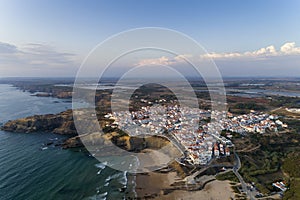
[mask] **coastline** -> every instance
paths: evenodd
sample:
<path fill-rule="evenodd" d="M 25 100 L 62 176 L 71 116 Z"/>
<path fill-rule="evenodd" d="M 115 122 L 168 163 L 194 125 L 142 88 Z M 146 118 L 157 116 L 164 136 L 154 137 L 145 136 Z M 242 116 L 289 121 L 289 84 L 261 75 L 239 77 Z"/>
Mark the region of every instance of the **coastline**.
<path fill-rule="evenodd" d="M 144 174 L 140 174 L 136 175 L 136 189 L 137 199 L 144 199 L 165 200 L 184 199 L 188 199 L 195 200 L 193 199 L 201 200 L 205 200 L 210 199 L 217 200 L 234 199 L 236 194 L 233 189 L 230 181 L 223 181 L 215 180 L 207 182 L 203 189 L 190 191 L 186 190 L 184 184 L 181 189 L 177 189 L 171 188 L 177 180 L 181 180 L 174 171 L 166 173 L 155 172 L 151 172 Z"/>
<path fill-rule="evenodd" d="M 171 186 L 175 181 L 177 177 L 176 172 L 161 173 L 157 172 L 148 172 L 150 173 L 137 174 L 136 177 L 136 189 L 137 197 L 142 199 L 145 198 L 154 198 L 160 196 L 164 193 L 164 190 L 170 189 Z"/>
<path fill-rule="evenodd" d="M 176 184 L 172 185 L 174 183 L 174 179 L 177 179 L 175 171 L 169 172 L 161 170 L 160 172 L 152 172 L 145 174 L 134 175 L 134 180 L 129 181 L 128 187 L 132 183 L 134 188 L 137 188 L 137 195 L 138 199 L 198 199 L 212 199 L 220 199 L 218 195 L 231 190 L 226 187 L 225 181 L 219 181 L 205 182 L 208 184 L 202 189 L 196 189 L 193 191 L 184 187 L 185 182 L 181 181 L 181 179 L 175 180 Z M 12 132 L 28 133 L 39 132 L 44 132 L 55 133 L 61 135 L 69 135 L 73 139 L 66 143 L 59 143 L 47 142 L 42 145 L 41 150 L 45 150 L 53 146 L 61 146 L 65 148 L 82 147 L 78 136 L 74 138 L 72 136 L 76 136 L 72 121 L 72 115 L 69 110 L 54 114 L 44 114 L 46 109 L 37 115 L 30 115 L 27 117 L 18 118 L 2 124 L 0 123 L 1 126 L 7 124 L 5 131 Z M 151 159 L 149 159 L 143 164 L 153 168 L 157 167 L 158 163 L 169 163 L 169 161 L 165 155 L 152 152 L 144 145 L 138 145 L 139 140 L 135 138 L 131 139 L 128 137 L 117 137 L 121 140 L 116 140 L 116 142 L 125 142 L 123 147 L 131 150 L 132 151 L 136 150 L 142 153 L 151 155 Z M 290 136 L 286 136 L 286 131 L 276 135 L 268 133 L 265 135 L 257 135 L 262 139 L 271 136 L 273 141 L 271 145 L 284 143 L 293 145 L 300 140 L 291 140 Z M 245 149 L 243 145 L 238 149 L 247 153 L 251 153 L 253 151 L 263 151 L 260 147 L 266 146 L 270 144 L 263 144 L 258 139 L 259 143 L 258 148 L 254 148 L 252 143 Z M 41 102 L 47 101 L 50 106 L 55 102 L 55 106 L 64 101 L 56 102 L 56 99 L 52 98 L 42 98 L 30 95 L 30 98 L 35 99 L 41 99 Z M 164 146 L 165 142 L 158 143 L 148 139 L 148 140 L 143 141 L 148 143 L 154 150 L 159 147 Z M 246 141 L 254 138 L 251 137 L 247 138 L 236 138 L 235 144 L 241 145 Z M 274 174 L 276 176 L 282 179 L 282 175 Z M 217 187 L 222 189 L 216 191 L 213 189 Z M 15 117 L 15 113 L 20 114 L 14 111 L 11 115 Z M 168 151 L 168 153 L 175 154 L 175 151 Z M 226 198 L 233 198 L 226 193 Z M 26 114 L 20 113 L 21 117 Z M 262 175 L 260 179 L 265 179 Z M 123 192 L 123 187 L 119 192 Z M 22 106 L 24 104 L 15 104 Z M 17 93 L 23 92 L 18 90 Z M 21 107 L 18 110 L 24 109 Z M 268 192 L 263 193 L 268 195 Z M 273 109 L 271 113 L 275 112 Z M 270 191 L 274 191 L 272 188 Z M 216 193 L 213 195 L 210 193 Z"/>
<path fill-rule="evenodd" d="M 166 195 L 159 196 L 158 198 L 155 198 L 155 200 L 159 200 L 157 199 L 164 200 L 185 199 L 185 200 L 189 199 L 193 200 L 197 199 L 198 200 L 206 200 L 210 199 L 217 200 L 221 200 L 234 199 L 235 195 L 235 194 L 232 189 L 230 183 L 230 181 L 221 181 L 215 180 L 211 182 L 210 182 L 205 185 L 204 189 L 196 191 L 191 191 L 177 190 L 173 192 Z"/>

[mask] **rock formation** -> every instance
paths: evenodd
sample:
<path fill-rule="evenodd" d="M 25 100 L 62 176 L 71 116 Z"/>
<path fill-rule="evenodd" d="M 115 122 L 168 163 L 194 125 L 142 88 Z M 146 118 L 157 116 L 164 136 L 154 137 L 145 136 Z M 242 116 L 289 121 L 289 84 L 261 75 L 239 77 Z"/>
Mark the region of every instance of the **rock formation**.
<path fill-rule="evenodd" d="M 25 133 L 38 132 L 46 131 L 44 132 L 52 132 L 57 134 L 61 134 L 70 135 L 76 134 L 76 131 L 73 120 L 72 111 L 68 110 L 63 112 L 56 114 L 36 115 L 24 118 L 9 121 L 2 126 L 1 129 L 5 131 L 14 132 L 21 132 Z"/>

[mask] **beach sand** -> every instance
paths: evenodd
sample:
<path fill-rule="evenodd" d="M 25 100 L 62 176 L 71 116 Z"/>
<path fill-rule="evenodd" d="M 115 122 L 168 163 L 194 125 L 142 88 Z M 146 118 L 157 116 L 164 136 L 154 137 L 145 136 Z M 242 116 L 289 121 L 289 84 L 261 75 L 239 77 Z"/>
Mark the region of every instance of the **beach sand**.
<path fill-rule="evenodd" d="M 176 178 L 177 177 L 176 172 L 162 173 L 152 172 L 150 172 L 146 174 L 138 174 L 136 180 L 137 185 L 136 187 L 136 191 L 139 197 L 144 198 L 142 197 L 154 195 L 159 195 L 162 189 L 165 189 L 170 188 L 170 185 L 175 182 Z"/>
<path fill-rule="evenodd" d="M 223 200 L 234 199 L 235 194 L 232 189 L 229 181 L 221 181 L 215 180 L 206 184 L 204 189 L 195 191 L 177 190 L 172 191 L 172 192 L 167 194 L 163 194 L 162 191 L 164 189 L 172 188 L 171 184 L 175 182 L 178 178 L 175 172 L 163 173 L 153 172 L 149 172 L 151 173 L 137 175 L 137 184 L 136 191 L 139 199 L 144 199 L 167 200 Z"/>
<path fill-rule="evenodd" d="M 207 184 L 203 190 L 195 191 L 187 191 L 177 190 L 173 192 L 166 195 L 160 196 L 154 199 L 167 200 L 227 200 L 234 199 L 235 194 L 232 189 L 229 181 L 220 181 L 216 180 Z"/>

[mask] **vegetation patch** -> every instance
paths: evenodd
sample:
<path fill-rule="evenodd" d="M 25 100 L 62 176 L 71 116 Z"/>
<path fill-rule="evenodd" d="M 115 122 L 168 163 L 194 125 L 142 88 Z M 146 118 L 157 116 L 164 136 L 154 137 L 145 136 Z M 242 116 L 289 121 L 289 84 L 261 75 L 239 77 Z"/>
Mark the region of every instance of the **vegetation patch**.
<path fill-rule="evenodd" d="M 238 178 L 236 176 L 233 172 L 234 171 L 229 171 L 229 172 L 221 174 L 218 174 L 216 177 L 217 180 L 229 180 L 233 182 L 239 182 Z"/>
<path fill-rule="evenodd" d="M 300 152 L 291 152 L 284 161 L 282 168 L 283 168 L 284 172 L 288 174 L 289 178 L 288 179 L 288 185 L 289 189 L 284 193 L 284 200 L 286 199 L 292 200 L 296 200 L 300 199 L 300 156 Z"/>

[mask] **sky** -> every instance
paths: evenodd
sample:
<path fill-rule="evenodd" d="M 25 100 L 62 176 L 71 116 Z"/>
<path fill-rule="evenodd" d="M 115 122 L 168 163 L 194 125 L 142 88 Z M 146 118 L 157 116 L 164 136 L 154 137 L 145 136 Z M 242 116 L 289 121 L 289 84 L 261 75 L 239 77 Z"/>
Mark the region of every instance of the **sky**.
<path fill-rule="evenodd" d="M 174 0 L 104 0 L 25 0 L 0 0 L 0 77 L 13 76 L 75 76 L 83 60 L 96 45 L 108 38 L 120 32 L 135 28 L 148 27 L 159 27 L 171 29 L 184 33 L 199 43 L 208 52 L 203 55 L 186 55 L 196 60 L 213 59 L 223 76 L 295 76 L 300 75 L 300 1 L 296 0 L 281 1 L 277 0 L 229 0 L 225 1 L 207 0 L 182 1 Z M 114 71 L 118 71 L 118 67 L 125 69 L 126 65 L 151 64 L 155 63 L 186 67 L 182 62 L 169 55 L 155 55 L 151 54 L 122 63 L 118 63 Z M 92 71 L 87 76 L 94 75 Z"/>

